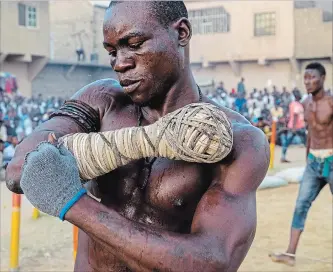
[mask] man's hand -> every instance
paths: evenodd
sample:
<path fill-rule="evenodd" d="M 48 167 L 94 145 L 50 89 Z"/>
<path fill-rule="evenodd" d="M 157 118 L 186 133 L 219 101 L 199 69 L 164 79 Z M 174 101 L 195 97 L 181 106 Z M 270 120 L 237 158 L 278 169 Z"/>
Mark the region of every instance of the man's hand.
<path fill-rule="evenodd" d="M 23 166 L 21 182 L 21 187 L 28 200 L 37 208 L 41 211 L 53 216 L 59 217 L 63 220 L 66 213 L 86 192 L 82 185 L 79 177 L 79 173 L 75 158 L 72 155 L 67 149 L 61 146 L 59 148 L 48 142 L 44 142 L 39 144 L 36 149 L 27 155 Z"/>

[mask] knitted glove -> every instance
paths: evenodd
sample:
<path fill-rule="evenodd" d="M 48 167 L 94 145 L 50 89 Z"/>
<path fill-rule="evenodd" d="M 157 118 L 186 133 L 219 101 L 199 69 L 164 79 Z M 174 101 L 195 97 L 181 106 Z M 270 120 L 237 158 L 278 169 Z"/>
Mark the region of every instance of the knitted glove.
<path fill-rule="evenodd" d="M 25 195 L 32 205 L 41 211 L 53 216 L 58 217 L 63 220 L 66 213 L 87 191 L 82 187 L 79 175 L 79 171 L 75 159 L 71 153 L 65 148 L 63 146 L 57 147 L 47 142 L 43 142 L 36 148 L 37 149 L 27 154 L 23 167 L 21 181 L 21 187 Z"/>

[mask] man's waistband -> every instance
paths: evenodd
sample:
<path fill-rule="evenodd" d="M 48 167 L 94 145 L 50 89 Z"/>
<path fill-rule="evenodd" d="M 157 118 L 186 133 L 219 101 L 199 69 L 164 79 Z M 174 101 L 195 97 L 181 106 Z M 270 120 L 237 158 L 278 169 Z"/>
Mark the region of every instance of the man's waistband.
<path fill-rule="evenodd" d="M 316 161 L 320 163 L 323 163 L 322 173 L 321 173 L 323 177 L 328 178 L 330 174 L 331 169 L 331 165 L 333 164 L 333 154 L 331 153 L 330 153 L 326 150 L 310 150 L 310 152 L 308 156 L 309 159 L 312 160 Z M 313 152 L 314 151 L 317 155 L 321 155 L 321 157 L 317 156 L 311 152 Z M 321 153 L 320 153 L 317 151 L 326 151 Z M 332 155 L 328 155 L 331 154 L 332 154 Z"/>
<path fill-rule="evenodd" d="M 318 158 L 323 159 L 333 156 L 333 149 L 310 149 L 309 152 L 311 154 L 315 157 Z"/>

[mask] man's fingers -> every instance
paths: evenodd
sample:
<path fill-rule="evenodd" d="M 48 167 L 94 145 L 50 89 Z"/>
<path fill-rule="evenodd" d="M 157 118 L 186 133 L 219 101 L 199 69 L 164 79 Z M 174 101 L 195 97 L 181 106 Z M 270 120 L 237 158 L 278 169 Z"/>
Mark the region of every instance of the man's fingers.
<path fill-rule="evenodd" d="M 57 139 L 54 133 L 50 133 L 48 136 L 48 142 L 52 144 L 56 144 L 57 143 Z"/>

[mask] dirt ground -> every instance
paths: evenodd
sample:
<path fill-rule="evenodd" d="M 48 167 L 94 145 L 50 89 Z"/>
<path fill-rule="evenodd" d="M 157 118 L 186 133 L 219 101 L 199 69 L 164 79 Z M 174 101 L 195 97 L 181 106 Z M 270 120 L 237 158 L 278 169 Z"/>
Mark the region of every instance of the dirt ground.
<path fill-rule="evenodd" d="M 314 203 L 309 213 L 305 231 L 301 240 L 298 253 L 297 265 L 293 268 L 280 264 L 272 263 L 268 257 L 270 251 L 281 251 L 285 249 L 288 241 L 290 224 L 297 193 L 298 185 L 290 185 L 286 187 L 257 191 L 257 207 L 258 225 L 255 239 L 249 252 L 239 271 L 245 272 L 288 271 L 332 271 L 332 198 L 327 185 Z M 23 196 L 22 202 L 20 251 L 20 271 L 73 271 L 72 238 L 72 226 L 66 222 L 61 222 L 57 219 L 43 214 L 38 220 L 31 219 L 32 211 L 32 206 Z M 1 197 L 1 241 L 0 264 L 1 271 L 8 271 L 9 263 L 11 208 L 11 194 L 6 188 L 5 183 L 0 183 Z M 290 149 L 289 158 L 294 163 L 281 165 L 279 161 L 280 149 L 276 149 L 275 169 L 269 172 L 272 173 L 290 167 L 301 166 L 305 164 L 304 148 L 295 147 Z"/>

